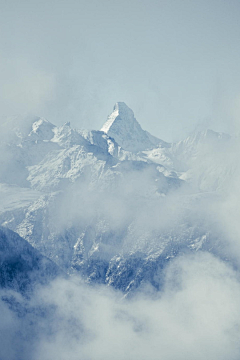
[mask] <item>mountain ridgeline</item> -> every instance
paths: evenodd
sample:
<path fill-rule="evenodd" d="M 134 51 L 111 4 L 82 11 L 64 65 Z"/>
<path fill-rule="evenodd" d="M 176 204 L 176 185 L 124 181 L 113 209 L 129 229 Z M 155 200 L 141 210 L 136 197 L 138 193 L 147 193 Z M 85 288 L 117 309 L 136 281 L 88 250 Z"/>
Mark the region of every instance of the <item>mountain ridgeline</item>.
<path fill-rule="evenodd" d="M 100 131 L 73 129 L 68 122 L 59 127 L 42 118 L 10 118 L 1 125 L 0 189 L 1 261 L 2 286 L 22 292 L 31 288 L 31 284 L 56 277 L 60 273 L 81 275 L 86 283 L 97 283 L 109 285 L 129 295 L 148 284 L 159 291 L 163 283 L 164 268 L 177 256 L 188 252 L 209 251 L 222 259 L 231 258 L 224 245 L 225 235 L 205 210 L 229 188 L 229 182 L 239 171 L 235 164 L 235 159 L 226 160 L 226 156 L 239 140 L 210 130 L 193 134 L 181 142 L 171 144 L 155 137 L 141 128 L 132 111 L 125 103 L 118 102 Z"/>

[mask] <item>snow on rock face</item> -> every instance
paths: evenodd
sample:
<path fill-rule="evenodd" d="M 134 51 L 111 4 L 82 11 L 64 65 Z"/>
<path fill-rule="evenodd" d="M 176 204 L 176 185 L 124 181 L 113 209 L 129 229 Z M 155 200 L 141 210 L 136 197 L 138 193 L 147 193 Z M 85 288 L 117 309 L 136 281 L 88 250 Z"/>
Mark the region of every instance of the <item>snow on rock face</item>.
<path fill-rule="evenodd" d="M 15 144 L 21 143 L 22 141 L 49 140 L 54 136 L 52 131 L 55 126 L 47 120 L 43 118 L 34 116 L 20 117 L 22 116 L 12 116 L 14 117 L 7 118 L 0 126 L 1 131 L 1 135 L 4 134 L 3 141 L 6 142 L 11 142 Z"/>
<path fill-rule="evenodd" d="M 79 132 L 90 144 L 95 145 L 98 149 L 102 149 L 105 153 L 109 154 L 113 157 L 121 161 L 126 160 L 130 160 L 147 161 L 139 154 L 124 150 L 112 137 L 108 136 L 105 132 L 101 131 L 91 130 L 92 131 L 84 130 L 80 130 Z"/>
<path fill-rule="evenodd" d="M 30 139 L 41 140 L 51 140 L 53 137 L 53 130 L 55 126 L 47 120 L 43 118 L 39 118 L 39 119 L 35 121 L 32 125 L 32 130 L 29 134 L 28 136 L 32 138 Z"/>
<path fill-rule="evenodd" d="M 53 133 L 54 131 L 54 136 L 51 141 L 54 143 L 56 143 L 60 146 L 64 148 L 70 148 L 71 146 L 78 145 L 87 145 L 87 143 L 83 136 L 81 135 L 79 131 L 76 130 L 71 128 L 70 122 L 66 122 L 63 126 L 57 127 L 54 128 Z"/>
<path fill-rule="evenodd" d="M 105 132 L 108 132 L 114 123 L 114 122 L 118 116 L 120 117 L 122 121 L 134 122 L 134 119 L 136 123 L 136 121 L 134 117 L 134 113 L 133 112 L 126 104 L 122 102 L 119 102 L 115 104 L 112 114 L 109 116 L 107 121 L 104 125 L 101 130 Z"/>
<path fill-rule="evenodd" d="M 79 131 L 79 133 L 91 144 L 97 146 L 107 152 L 111 155 L 117 158 L 118 158 L 119 152 L 120 151 L 119 146 L 114 139 L 110 137 L 105 133 L 102 131 L 98 131 L 94 130 L 90 131 L 84 130 Z"/>
<path fill-rule="evenodd" d="M 151 149 L 156 147 L 156 142 L 163 143 L 160 139 L 155 138 L 142 129 L 140 125 L 135 118 L 132 110 L 123 102 L 119 102 L 115 104 L 113 111 L 103 126 L 101 130 L 107 134 L 111 137 L 124 149 L 133 152 L 138 152 L 144 150 Z"/>
<path fill-rule="evenodd" d="M 29 173 L 28 180 L 33 188 L 39 189 L 47 191 L 52 190 L 61 189 L 69 183 L 69 181 L 74 181 L 82 176 L 90 176 L 90 179 L 94 178 L 98 178 L 104 169 L 107 159 L 102 160 L 96 157 L 93 153 L 85 151 L 84 146 L 76 145 L 68 149 L 63 149 L 50 153 L 37 165 L 28 167 Z"/>

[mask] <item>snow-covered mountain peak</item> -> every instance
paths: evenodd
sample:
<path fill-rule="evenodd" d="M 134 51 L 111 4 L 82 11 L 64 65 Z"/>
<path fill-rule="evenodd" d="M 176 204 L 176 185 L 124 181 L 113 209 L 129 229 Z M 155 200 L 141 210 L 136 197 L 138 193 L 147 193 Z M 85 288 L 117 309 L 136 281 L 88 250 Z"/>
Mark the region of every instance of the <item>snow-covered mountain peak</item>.
<path fill-rule="evenodd" d="M 38 129 L 43 126 L 49 126 L 50 124 L 50 128 L 51 127 L 55 126 L 49 122 L 49 121 L 44 118 L 38 117 L 40 118 L 35 119 L 37 120 L 33 122 L 32 126 L 32 130 L 33 132 L 37 132 Z"/>
<path fill-rule="evenodd" d="M 134 114 L 132 110 L 123 102 L 117 102 L 114 106 L 113 112 L 117 112 L 120 117 L 125 120 L 129 120 L 134 119 Z M 135 120 L 136 122 L 136 119 Z"/>
<path fill-rule="evenodd" d="M 38 118 L 37 120 L 32 123 L 32 130 L 29 134 L 28 136 L 41 139 L 42 140 L 48 140 L 52 139 L 53 135 L 53 130 L 55 126 L 50 122 L 47 120 L 43 118 Z"/>
<path fill-rule="evenodd" d="M 114 107 L 113 112 L 109 115 L 107 120 L 101 129 L 101 131 L 105 132 L 111 137 L 124 149 L 133 152 L 138 152 L 144 150 L 150 149 L 156 147 L 156 140 L 158 140 L 157 142 L 161 143 L 161 139 L 154 138 L 155 141 L 153 142 L 150 134 L 143 130 L 140 125 L 135 118 L 132 110 L 123 102 L 117 102 Z"/>
<path fill-rule="evenodd" d="M 109 116 L 106 122 L 103 126 L 101 130 L 102 131 L 106 133 L 108 133 L 111 129 L 111 128 L 116 126 L 115 122 L 117 122 L 121 121 L 122 123 L 125 122 L 137 122 L 135 118 L 134 119 L 134 114 L 132 110 L 123 102 L 117 102 L 114 107 L 113 110 L 113 111 Z"/>
<path fill-rule="evenodd" d="M 78 130 L 74 129 L 71 128 L 70 122 L 66 122 L 63 126 L 57 127 L 56 126 L 53 130 L 54 136 L 51 141 L 54 143 L 59 143 L 57 144 L 61 147 L 68 148 L 74 145 L 87 145 L 85 140 Z"/>

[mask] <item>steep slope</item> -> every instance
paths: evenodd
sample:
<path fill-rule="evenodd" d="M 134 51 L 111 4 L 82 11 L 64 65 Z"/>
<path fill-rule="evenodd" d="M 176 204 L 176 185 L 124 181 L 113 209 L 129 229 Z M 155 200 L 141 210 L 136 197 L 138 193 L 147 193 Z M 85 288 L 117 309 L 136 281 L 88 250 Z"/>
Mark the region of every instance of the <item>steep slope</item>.
<path fill-rule="evenodd" d="M 54 125 L 42 118 L 36 117 L 21 118 L 17 117 L 9 118 L 5 123 L 1 124 L 0 131 L 1 142 L 0 143 L 0 182 L 5 183 L 18 185 L 22 187 L 28 187 L 29 185 L 27 179 L 28 173 L 27 166 L 35 164 L 42 160 L 47 153 L 59 147 L 49 140 L 54 136 L 53 131 Z"/>
<path fill-rule="evenodd" d="M 101 130 L 107 134 L 111 137 L 125 150 L 133 152 L 137 152 L 153 148 L 158 144 L 162 146 L 168 146 L 168 144 L 159 139 L 155 138 L 150 134 L 142 129 L 140 125 L 135 118 L 133 112 L 124 102 L 119 102 L 115 104 L 113 111 L 109 116 L 107 120 L 103 126 Z"/>
<path fill-rule="evenodd" d="M 3 227 L 0 227 L 0 287 L 2 288 L 11 289 L 24 294 L 32 290 L 35 285 L 46 284 L 51 280 L 52 280 L 62 273 L 58 267 L 51 261 L 42 255 L 28 243 L 28 242 L 12 231 Z"/>

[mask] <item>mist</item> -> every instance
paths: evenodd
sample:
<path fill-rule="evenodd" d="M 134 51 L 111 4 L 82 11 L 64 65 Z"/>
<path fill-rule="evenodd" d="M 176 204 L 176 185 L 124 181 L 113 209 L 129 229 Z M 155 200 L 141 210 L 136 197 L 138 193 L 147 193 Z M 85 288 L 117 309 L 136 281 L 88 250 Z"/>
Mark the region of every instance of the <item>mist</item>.
<path fill-rule="evenodd" d="M 89 287 L 85 285 L 77 278 L 73 278 L 69 281 L 59 279 L 47 287 L 39 289 L 31 299 L 29 309 L 24 317 L 15 317 L 1 302 L 1 307 L 5 307 L 4 314 L 1 323 L 1 358 L 10 360 L 15 358 L 36 359 L 120 359 L 157 359 L 161 358 L 168 359 L 204 359 L 208 356 L 212 359 L 239 359 L 239 327 L 240 323 L 239 312 L 240 293 L 239 274 L 228 265 L 208 253 L 200 253 L 192 255 L 182 256 L 171 263 L 165 271 L 164 287 L 160 293 L 147 289 L 143 290 L 131 299 L 123 298 L 121 293 L 104 287 Z M 11 343 L 11 352 L 7 351 Z"/>
<path fill-rule="evenodd" d="M 1 294 L 3 316 L 1 326 L 1 360 L 20 358 L 30 360 L 67 359 L 134 359 L 160 359 L 168 360 L 183 359 L 238 359 L 240 354 L 239 341 L 240 322 L 239 307 L 240 303 L 239 250 L 239 201 L 238 180 L 239 172 L 238 157 L 239 139 L 226 140 L 223 147 L 212 143 L 204 143 L 194 159 L 190 170 L 191 180 L 188 184 L 181 182 L 176 186 L 168 188 L 164 178 L 160 176 L 157 184 L 155 168 L 128 169 L 122 173 L 117 173 L 110 183 L 104 182 L 104 172 L 98 180 L 88 172 L 68 186 L 64 192 L 57 192 L 57 198 L 51 207 L 49 224 L 61 233 L 66 228 L 78 227 L 82 230 L 87 227 L 110 227 L 111 234 L 117 234 L 123 229 L 130 227 L 130 231 L 121 238 L 122 243 L 117 243 L 114 237 L 102 239 L 103 252 L 106 258 L 116 254 L 129 254 L 136 246 L 147 254 L 161 248 L 165 233 L 171 238 L 171 244 L 190 244 L 189 248 L 182 251 L 163 268 L 158 268 L 154 277 L 155 285 L 146 279 L 131 297 L 109 285 L 86 284 L 84 278 L 77 274 L 68 279 L 59 278 L 45 287 L 38 287 L 28 300 L 7 291 Z M 15 298 L 15 311 L 10 311 L 6 305 L 11 297 Z M 203 240 L 205 235 L 206 247 L 199 251 L 193 245 Z"/>
<path fill-rule="evenodd" d="M 197 140 L 203 136 L 202 141 L 194 143 L 190 138 L 188 149 L 181 152 L 182 143 L 171 146 L 172 156 L 185 162 L 183 172 L 179 171 L 180 176 L 161 165 L 133 160 L 120 161 L 111 157 L 105 162 L 104 152 L 97 152 L 92 146 L 87 153 L 83 145 L 74 144 L 66 148 L 56 148 L 55 144 L 42 160 L 37 157 L 36 164 L 29 155 L 30 166 L 22 167 L 24 184 L 19 177 L 20 171 L 13 172 L 17 178 L 11 178 L 11 171 L 16 168 L 6 156 L 8 151 L 5 147 L 1 151 L 1 159 L 5 161 L 4 175 L 12 187 L 16 187 L 16 201 L 18 191 L 32 191 L 33 202 L 22 210 L 9 210 L 0 221 L 19 234 L 68 273 L 68 278 L 59 278 L 45 286 L 37 285 L 32 293 L 25 297 L 13 291 L 1 290 L 1 342 L 0 357 L 4 360 L 93 359 L 160 359 L 168 360 L 183 359 L 238 359 L 240 354 L 239 341 L 240 318 L 239 314 L 240 296 L 239 200 L 238 180 L 239 176 L 239 136 L 233 137 L 208 131 L 196 135 Z M 17 148 L 15 136 L 11 132 L 17 125 L 27 137 L 31 128 L 27 117 L 21 126 L 17 120 L 5 123 L 9 136 L 5 138 Z M 126 275 L 128 266 L 133 266 L 129 280 Z M 105 274 L 101 268 L 101 264 L 109 264 Z M 90 261 L 96 261 L 96 266 L 92 271 Z M 120 276 L 113 273 L 115 268 L 119 269 Z M 35 146 L 41 146 L 41 140 L 34 142 Z"/>
<path fill-rule="evenodd" d="M 8 1 L 1 0 L 0 26 L 0 225 L 14 231 L 31 245 L 28 256 L 32 267 L 31 252 L 54 265 L 61 275 L 49 276 L 52 267 L 42 269 L 46 282 L 37 281 L 39 269 L 37 264 L 33 277 L 24 277 L 24 268 L 20 270 L 20 279 L 30 290 L 25 293 L 14 287 L 13 273 L 18 270 L 13 248 L 9 261 L 14 269 L 5 282 L 12 286 L 0 288 L 0 360 L 7 360 L 193 360 L 240 360 L 240 223 L 239 157 L 240 103 L 239 78 L 240 74 L 239 19 L 239 1 L 196 1 L 114 0 Z M 167 142 L 133 153 L 121 147 L 106 133 L 86 131 L 101 129 L 117 100 L 126 102 L 133 110 L 141 126 L 155 136 Z M 1 277 L 3 264 L 4 250 L 0 248 Z M 23 252 L 21 265 L 27 260 Z"/>
<path fill-rule="evenodd" d="M 114 163 L 104 171 L 102 160 L 96 160 L 91 153 L 86 161 L 93 161 L 92 169 L 88 164 L 73 180 L 56 187 L 48 195 L 44 183 L 36 181 L 37 191 L 43 196 L 24 210 L 24 220 L 15 218 L 14 229 L 37 248 L 51 258 L 54 250 L 56 256 L 52 258 L 60 267 L 68 263 L 70 276 L 66 279 L 59 278 L 45 286 L 38 285 L 30 296 L 26 298 L 12 291 L 1 290 L 1 307 L 2 319 L 0 327 L 1 337 L 0 358 L 6 360 L 87 359 L 91 360 L 108 359 L 160 359 L 169 360 L 238 359 L 240 352 L 239 344 L 240 314 L 239 239 L 240 229 L 238 220 L 239 208 L 239 192 L 238 188 L 239 168 L 238 159 L 239 139 L 228 137 L 220 143 L 210 138 L 198 146 L 198 152 L 186 163 L 189 167 L 182 180 L 164 177 L 168 173 L 160 166 L 144 164 L 133 166 L 134 162 Z M 136 285 L 127 282 L 118 290 L 117 281 L 109 271 L 103 281 L 86 281 L 85 273 L 78 270 L 88 254 L 93 254 L 92 259 L 115 262 L 120 269 L 135 250 L 139 259 L 157 258 L 165 246 L 168 260 L 154 267 L 154 278 L 152 282 L 148 277 L 148 270 Z M 33 165 L 27 168 L 32 175 L 39 165 Z M 45 228 L 39 230 L 37 223 L 43 218 Z M 32 220 L 33 228 L 24 226 L 24 222 Z M 55 162 L 59 172 L 61 163 Z M 49 167 L 45 157 L 42 162 Z M 64 159 L 62 170 L 67 166 Z M 69 172 L 78 167 L 71 166 Z M 68 237 L 64 237 L 67 228 Z M 57 150 L 61 153 L 68 150 Z M 61 235 L 65 242 L 61 243 Z M 6 157 L 3 151 L 1 157 Z"/>

